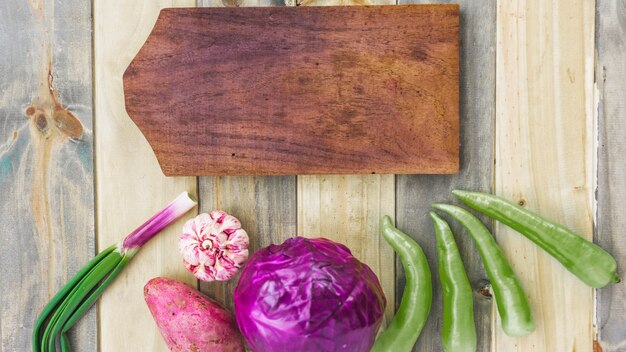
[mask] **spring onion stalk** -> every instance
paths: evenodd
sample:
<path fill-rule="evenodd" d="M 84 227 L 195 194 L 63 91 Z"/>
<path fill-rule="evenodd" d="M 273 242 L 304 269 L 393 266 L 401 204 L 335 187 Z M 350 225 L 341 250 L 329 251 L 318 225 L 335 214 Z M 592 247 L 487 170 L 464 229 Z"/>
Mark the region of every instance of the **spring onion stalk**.
<path fill-rule="evenodd" d="M 36 323 L 33 335 L 33 352 L 56 352 L 58 344 L 62 352 L 71 351 L 71 347 L 66 333 L 86 313 L 129 262 L 140 248 L 164 228 L 194 207 L 196 202 L 191 199 L 187 192 L 183 192 L 164 208 L 127 236 L 121 242 L 102 251 L 88 263 L 54 296 L 43 310 Z"/>

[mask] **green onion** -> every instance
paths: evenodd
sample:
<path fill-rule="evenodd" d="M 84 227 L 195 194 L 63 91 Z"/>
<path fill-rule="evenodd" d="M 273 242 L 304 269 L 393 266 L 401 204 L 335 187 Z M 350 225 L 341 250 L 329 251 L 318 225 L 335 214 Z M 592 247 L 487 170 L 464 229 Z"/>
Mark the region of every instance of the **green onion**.
<path fill-rule="evenodd" d="M 88 263 L 54 296 L 43 310 L 36 323 L 33 335 L 33 352 L 56 352 L 58 342 L 61 347 L 61 351 L 72 351 L 67 333 L 72 326 L 78 322 L 134 256 L 137 250 L 164 228 L 195 206 L 195 202 L 189 197 L 188 192 L 184 192 L 120 242 L 102 251 Z"/>

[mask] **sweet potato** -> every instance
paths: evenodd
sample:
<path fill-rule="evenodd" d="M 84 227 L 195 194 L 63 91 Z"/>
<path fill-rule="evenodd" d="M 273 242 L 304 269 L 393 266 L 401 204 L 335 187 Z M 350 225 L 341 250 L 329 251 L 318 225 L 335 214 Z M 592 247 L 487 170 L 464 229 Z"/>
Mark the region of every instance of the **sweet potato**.
<path fill-rule="evenodd" d="M 218 303 L 212 300 L 200 292 L 177 280 L 159 277 L 151 280 L 144 286 L 144 294 L 146 302 L 158 326 L 161 333 L 171 351 L 199 352 L 210 351 L 220 352 L 235 351 L 244 351 L 243 340 L 230 313 Z"/>

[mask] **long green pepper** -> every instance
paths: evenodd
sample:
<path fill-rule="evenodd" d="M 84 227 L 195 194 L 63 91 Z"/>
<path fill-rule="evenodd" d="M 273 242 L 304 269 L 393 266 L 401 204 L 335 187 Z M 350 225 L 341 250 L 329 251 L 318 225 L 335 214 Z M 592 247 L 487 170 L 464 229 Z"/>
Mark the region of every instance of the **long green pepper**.
<path fill-rule="evenodd" d="M 384 238 L 399 256 L 405 272 L 406 280 L 405 288 L 400 305 L 393 319 L 385 331 L 379 335 L 370 352 L 385 352 L 389 351 L 398 352 L 411 351 L 416 342 L 427 319 L 432 301 L 432 282 L 430 269 L 425 254 L 419 245 L 411 238 L 393 226 L 390 216 L 384 216 L 381 222 L 381 230 Z"/>
<path fill-rule="evenodd" d="M 594 288 L 600 288 L 613 283 L 618 283 L 620 279 L 616 272 L 617 265 L 615 259 L 600 247 L 565 227 L 546 219 L 531 211 L 498 196 L 483 193 L 455 190 L 451 192 L 459 199 L 470 207 L 487 215 L 501 222 L 522 234 L 560 262 L 572 273 L 586 284 Z"/>
<path fill-rule="evenodd" d="M 436 238 L 436 244 L 438 256 L 439 272 L 443 295 L 443 313 L 442 336 L 443 348 L 445 352 L 465 352 L 476 351 L 477 343 L 476 330 L 474 321 L 473 298 L 473 292 L 452 232 L 447 222 L 431 210 L 429 214 L 433 222 Z"/>
<path fill-rule="evenodd" d="M 496 301 L 498 312 L 502 322 L 502 327 L 505 333 L 510 336 L 525 336 L 535 331 L 535 324 L 527 298 L 515 274 L 506 259 L 501 249 L 497 244 L 489 231 L 480 220 L 464 209 L 453 205 L 443 204 L 432 204 L 433 208 L 446 212 L 462 224 L 470 234 L 478 250 L 492 286 Z"/>

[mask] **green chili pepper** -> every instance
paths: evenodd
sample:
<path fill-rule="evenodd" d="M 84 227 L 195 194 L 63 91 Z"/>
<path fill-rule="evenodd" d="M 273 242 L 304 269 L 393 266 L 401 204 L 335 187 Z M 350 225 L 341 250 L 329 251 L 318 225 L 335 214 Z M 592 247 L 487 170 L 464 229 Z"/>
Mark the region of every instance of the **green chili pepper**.
<path fill-rule="evenodd" d="M 411 238 L 393 226 L 390 216 L 384 216 L 381 223 L 381 230 L 384 238 L 399 256 L 405 272 L 406 284 L 399 308 L 386 330 L 380 334 L 371 350 L 373 352 L 384 352 L 391 351 L 398 352 L 411 351 L 428 317 L 432 300 L 432 287 L 431 274 L 425 254 L 419 245 Z"/>
<path fill-rule="evenodd" d="M 508 263 L 502 251 L 487 228 L 483 225 L 481 221 L 466 210 L 456 206 L 445 204 L 433 204 L 433 208 L 446 212 L 458 221 L 467 229 L 477 248 L 490 281 L 495 296 L 498 312 L 501 319 L 504 332 L 510 336 L 525 336 L 535 331 L 535 324 L 527 298 L 515 274 Z"/>
<path fill-rule="evenodd" d="M 614 258 L 600 247 L 589 241 L 563 226 L 550 221 L 533 212 L 497 196 L 483 193 L 458 190 L 453 190 L 453 194 L 467 205 L 501 222 L 522 234 L 532 241 L 560 262 L 572 273 L 586 284 L 594 288 L 600 288 L 612 283 L 618 283 L 620 279 L 616 272 L 616 262 Z"/>
<path fill-rule="evenodd" d="M 452 232 L 447 222 L 431 210 L 430 216 L 433 220 L 436 238 L 440 278 L 443 294 L 443 319 L 442 336 L 444 352 L 453 352 L 476 351 L 477 343 L 473 306 L 473 293 Z"/>

